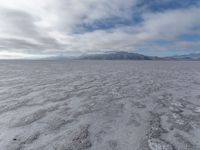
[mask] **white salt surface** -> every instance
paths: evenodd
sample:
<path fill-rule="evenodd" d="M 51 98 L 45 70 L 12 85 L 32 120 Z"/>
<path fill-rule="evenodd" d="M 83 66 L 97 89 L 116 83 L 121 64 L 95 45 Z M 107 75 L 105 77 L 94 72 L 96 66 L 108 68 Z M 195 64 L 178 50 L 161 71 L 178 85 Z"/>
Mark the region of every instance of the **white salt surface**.
<path fill-rule="evenodd" d="M 143 61 L 0 61 L 0 150 L 107 150 L 200 150 L 200 84 L 200 62 L 191 62 Z"/>

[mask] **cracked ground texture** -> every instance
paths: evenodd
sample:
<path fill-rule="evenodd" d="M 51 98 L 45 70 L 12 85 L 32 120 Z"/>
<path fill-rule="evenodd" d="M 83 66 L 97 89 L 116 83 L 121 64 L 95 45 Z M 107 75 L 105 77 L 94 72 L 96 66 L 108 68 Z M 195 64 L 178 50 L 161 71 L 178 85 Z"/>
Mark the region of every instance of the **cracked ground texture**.
<path fill-rule="evenodd" d="M 16 61 L 0 61 L 0 150 L 106 150 L 200 150 L 200 62 L 168 61 Z"/>

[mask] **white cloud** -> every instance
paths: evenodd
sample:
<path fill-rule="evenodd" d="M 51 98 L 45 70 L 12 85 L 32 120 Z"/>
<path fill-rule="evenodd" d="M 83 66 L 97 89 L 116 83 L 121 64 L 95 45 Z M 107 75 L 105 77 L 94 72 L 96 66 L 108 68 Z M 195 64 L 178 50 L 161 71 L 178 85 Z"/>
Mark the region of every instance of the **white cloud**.
<path fill-rule="evenodd" d="M 198 6 L 173 10 L 168 10 L 160 12 L 156 12 L 146 11 L 142 8 L 140 12 L 143 21 L 137 24 L 129 25 L 122 25 L 110 27 L 109 29 L 83 30 L 78 34 L 74 33 L 75 30 L 79 30 L 78 26 L 86 26 L 93 27 L 94 23 L 99 22 L 103 23 L 103 22 L 113 18 L 123 19 L 130 21 L 135 14 L 141 8 L 137 8 L 138 0 L 126 0 L 124 1 L 118 0 L 71 0 L 7 0 L 0 0 L 0 51 L 30 53 L 40 54 L 45 53 L 66 52 L 71 51 L 76 52 L 80 51 L 84 52 L 93 51 L 128 50 L 133 51 L 148 46 L 149 41 L 160 40 L 176 40 L 177 37 L 181 35 L 193 32 L 195 27 L 200 27 L 200 10 Z"/>
<path fill-rule="evenodd" d="M 173 38 L 179 35 L 187 33 L 192 31 L 192 28 L 196 26 L 200 26 L 200 9 L 195 7 L 193 7 L 188 9 L 172 10 L 168 11 L 159 13 L 152 13 L 144 14 L 144 20 L 143 25 L 141 29 L 142 30 L 147 34 L 152 37 L 161 38 Z"/>

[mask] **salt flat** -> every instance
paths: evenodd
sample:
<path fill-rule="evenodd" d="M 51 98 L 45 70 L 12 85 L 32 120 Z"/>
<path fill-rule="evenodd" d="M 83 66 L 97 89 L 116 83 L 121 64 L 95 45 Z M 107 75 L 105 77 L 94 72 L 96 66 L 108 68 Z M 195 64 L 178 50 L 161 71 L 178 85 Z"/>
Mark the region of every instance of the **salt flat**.
<path fill-rule="evenodd" d="M 108 150 L 200 150 L 200 62 L 168 61 L 0 61 L 0 150 Z"/>

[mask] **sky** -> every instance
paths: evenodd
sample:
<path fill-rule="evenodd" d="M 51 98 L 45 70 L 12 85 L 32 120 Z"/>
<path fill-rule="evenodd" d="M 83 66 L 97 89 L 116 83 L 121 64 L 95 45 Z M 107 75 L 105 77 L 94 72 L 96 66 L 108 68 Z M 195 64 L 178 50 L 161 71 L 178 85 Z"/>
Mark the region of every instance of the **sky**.
<path fill-rule="evenodd" d="M 40 58 L 48 56 L 61 55 L 75 55 L 87 53 L 94 53 L 114 51 L 122 51 L 135 52 L 148 55 L 166 56 L 173 55 L 178 55 L 192 53 L 200 53 L 200 0 L 0 0 L 0 58 Z"/>

